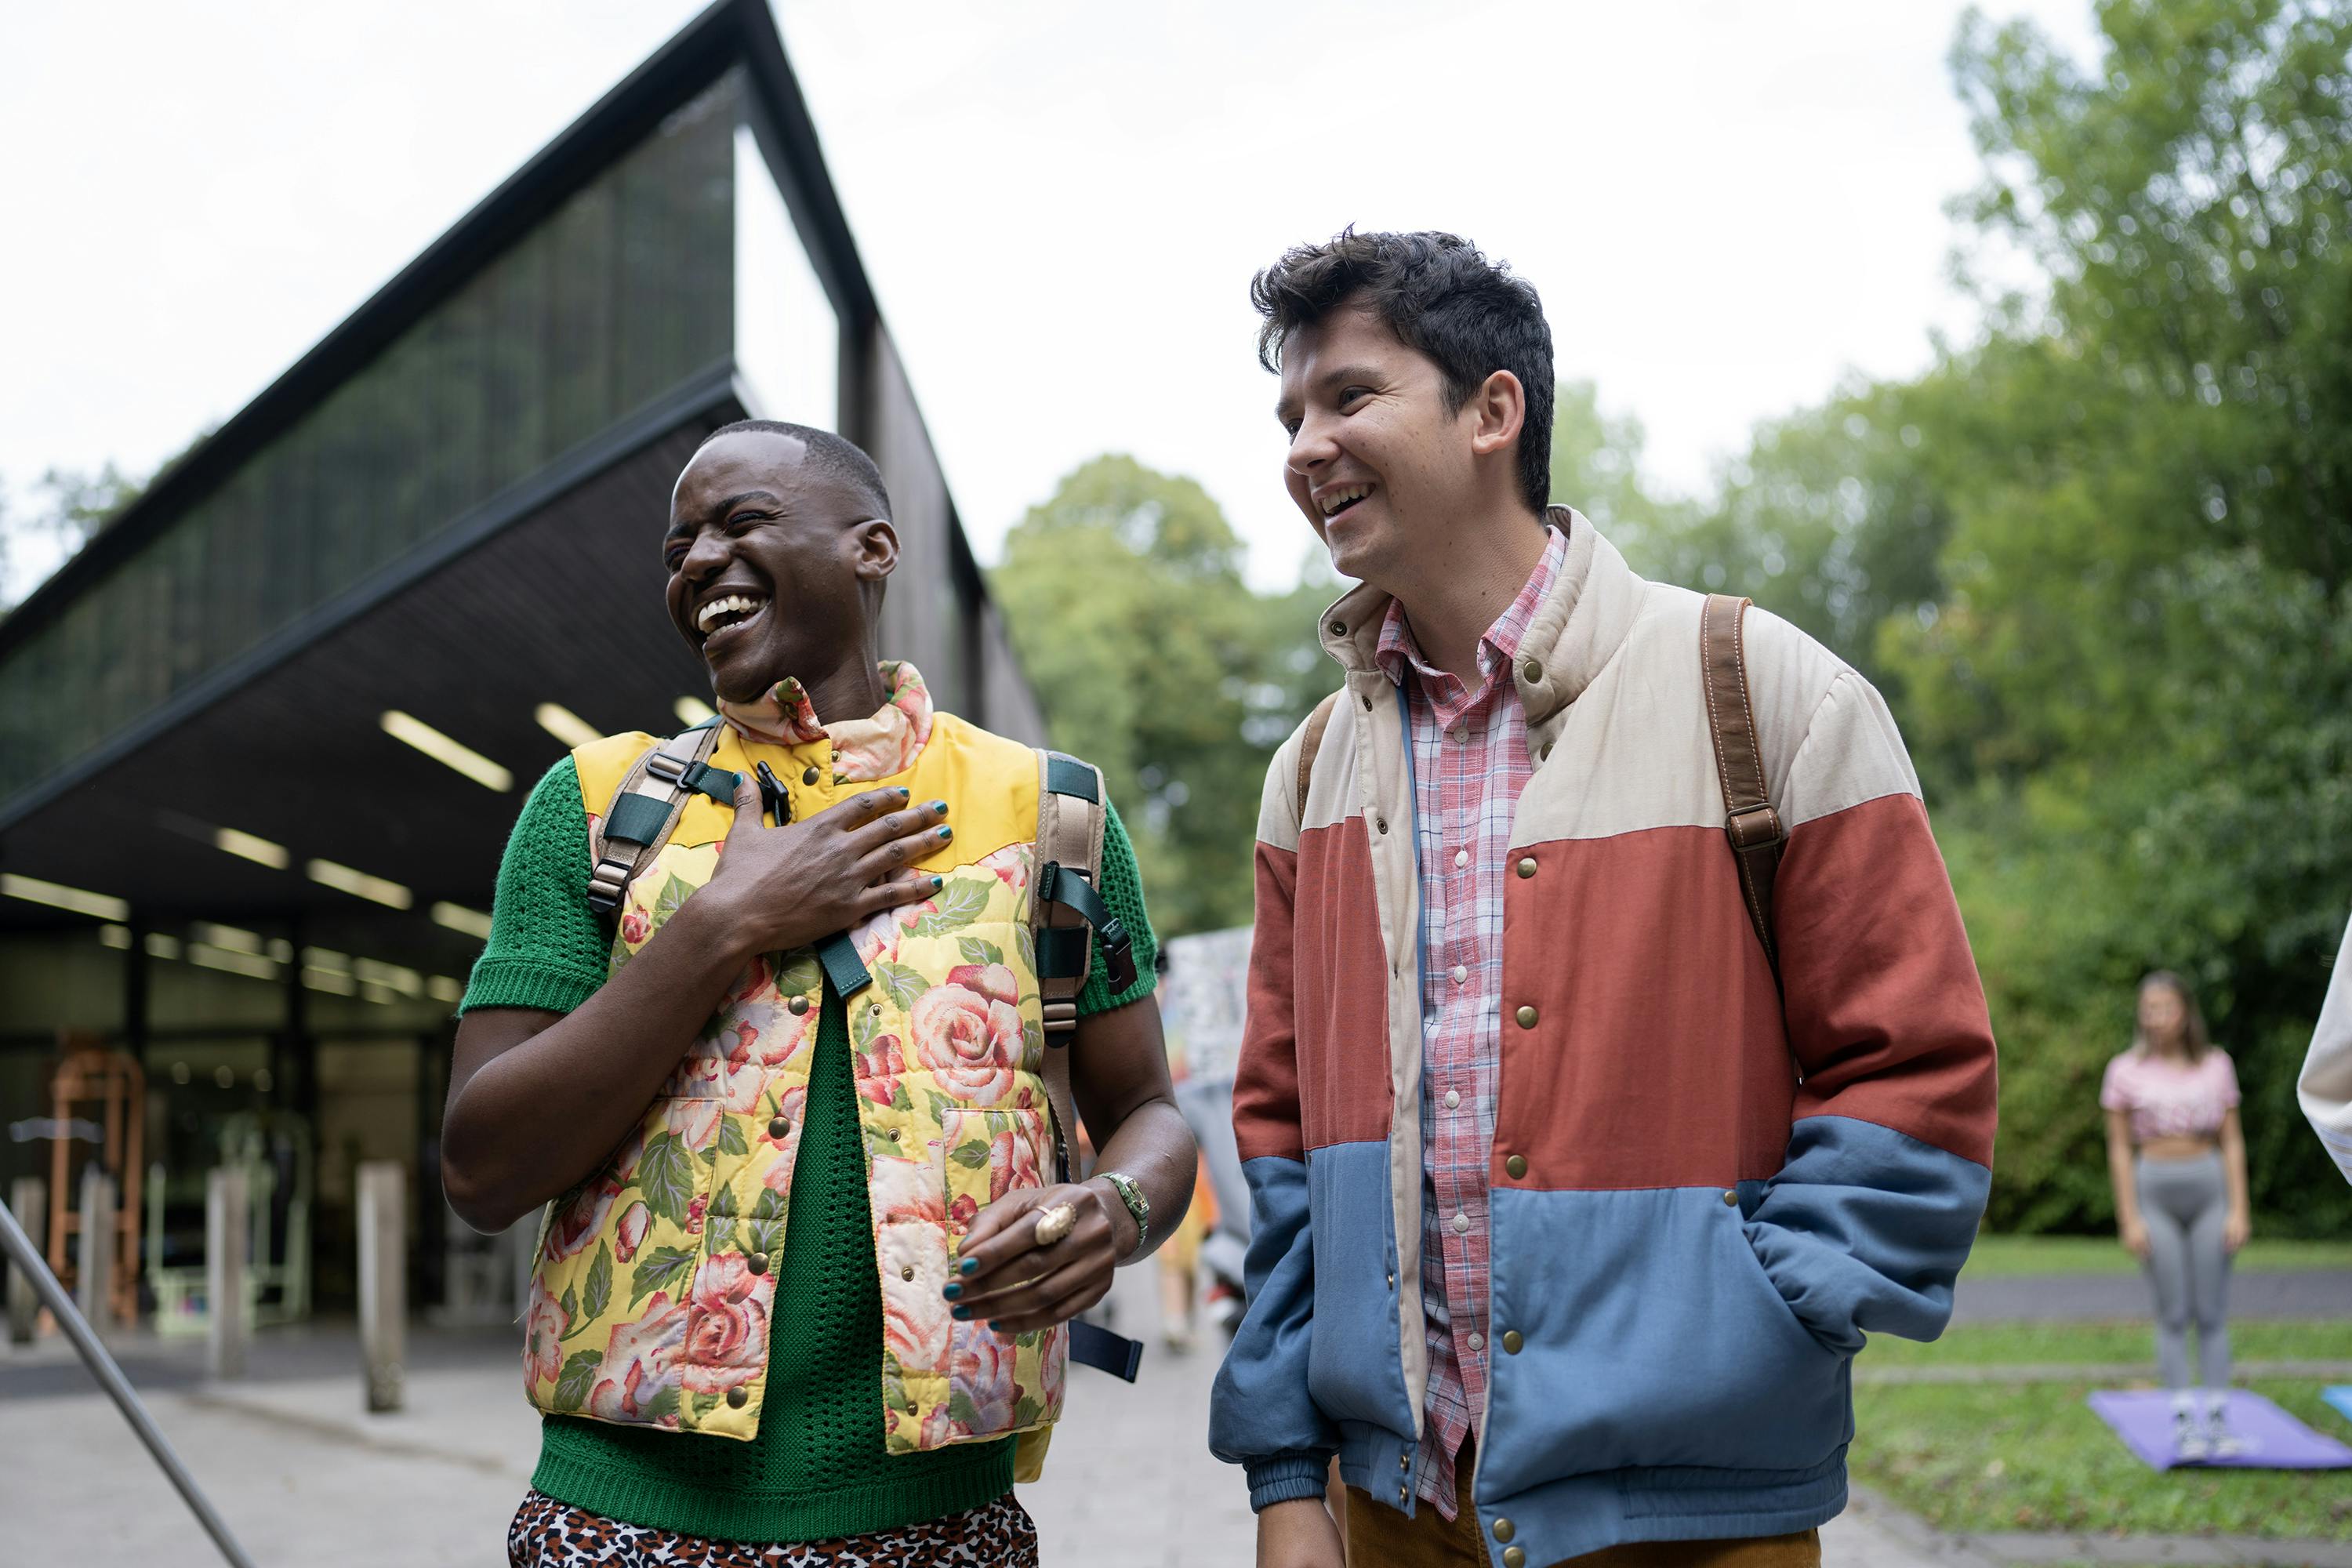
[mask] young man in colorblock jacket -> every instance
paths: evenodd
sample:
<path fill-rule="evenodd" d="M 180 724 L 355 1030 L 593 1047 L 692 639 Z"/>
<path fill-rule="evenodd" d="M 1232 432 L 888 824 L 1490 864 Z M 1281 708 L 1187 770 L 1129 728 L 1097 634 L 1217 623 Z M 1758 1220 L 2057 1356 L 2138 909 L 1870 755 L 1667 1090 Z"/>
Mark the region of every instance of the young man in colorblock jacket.
<path fill-rule="evenodd" d="M 1535 291 L 1451 235 L 1351 235 L 1290 253 L 1255 281 L 1266 364 L 1279 373 L 1288 489 L 1355 588 L 1325 615 L 1321 638 L 1347 676 L 1307 770 L 1309 722 L 1270 766 L 1256 847 L 1257 914 L 1234 1125 L 1255 1198 L 1248 1312 L 1215 1386 L 1212 1447 L 1246 1468 L 1265 1565 L 1339 1568 L 1343 1542 L 1322 1500 L 1331 1458 L 1347 1483 L 1349 1563 L 1817 1564 L 1819 1526 L 1844 1505 L 1850 1359 L 1874 1330 L 1927 1340 L 1940 1331 L 1986 1196 L 1995 1119 L 1994 1046 L 1972 957 L 1903 744 L 1877 692 L 1818 643 L 1760 610 L 1744 616 L 1745 691 L 1766 789 L 1788 836 L 1769 908 L 1777 977 L 1729 845 L 1702 663 L 1701 596 L 1641 580 L 1582 515 L 1547 504 L 1553 350 Z"/>

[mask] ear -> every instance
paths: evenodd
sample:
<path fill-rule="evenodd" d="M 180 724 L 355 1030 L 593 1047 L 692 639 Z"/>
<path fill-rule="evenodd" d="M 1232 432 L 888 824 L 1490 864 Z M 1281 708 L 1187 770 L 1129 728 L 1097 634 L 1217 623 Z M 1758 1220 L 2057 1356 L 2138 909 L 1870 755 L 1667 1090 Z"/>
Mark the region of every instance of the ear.
<path fill-rule="evenodd" d="M 1472 450 L 1475 456 L 1484 457 L 1509 451 L 1519 436 L 1526 417 L 1526 394 L 1521 382 L 1508 370 L 1497 370 L 1490 374 L 1463 408 L 1463 416 L 1472 421 Z"/>
<path fill-rule="evenodd" d="M 899 553 L 899 542 L 892 522 L 884 519 L 868 519 L 851 530 L 856 550 L 855 571 L 861 583 L 881 584 L 895 571 Z"/>

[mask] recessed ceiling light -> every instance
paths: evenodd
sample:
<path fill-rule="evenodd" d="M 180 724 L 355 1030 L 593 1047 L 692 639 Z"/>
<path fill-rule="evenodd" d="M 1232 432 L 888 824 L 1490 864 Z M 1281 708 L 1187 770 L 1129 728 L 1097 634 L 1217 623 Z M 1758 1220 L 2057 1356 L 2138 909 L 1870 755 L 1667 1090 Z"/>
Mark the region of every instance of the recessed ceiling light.
<path fill-rule="evenodd" d="M 190 942 L 185 949 L 186 961 L 193 964 L 260 979 L 275 979 L 278 972 L 277 964 L 265 956 L 199 942 Z"/>
<path fill-rule="evenodd" d="M 436 1001 L 453 1005 L 462 1000 L 465 989 L 463 984 L 451 977 L 436 975 L 429 978 L 427 985 L 428 994 Z"/>
<path fill-rule="evenodd" d="M 266 952 L 268 944 L 258 933 L 238 928 L 209 922 L 198 921 L 191 927 L 191 935 L 198 942 L 258 956 Z"/>
<path fill-rule="evenodd" d="M 446 928 L 486 941 L 491 936 L 492 918 L 487 913 L 450 902 L 442 901 L 433 904 L 430 912 L 432 920 Z"/>
<path fill-rule="evenodd" d="M 512 775 L 509 770 L 409 714 L 397 710 L 384 710 L 380 720 L 385 732 L 491 790 L 503 793 L 512 788 Z"/>
<path fill-rule="evenodd" d="M 690 727 L 703 723 L 715 717 L 715 711 L 707 702 L 691 696 L 679 697 L 674 706 L 674 711 L 684 723 Z"/>
<path fill-rule="evenodd" d="M 130 917 L 130 903 L 119 898 L 19 875 L 0 872 L 0 895 L 38 903 L 116 922 L 126 921 Z"/>
<path fill-rule="evenodd" d="M 534 710 L 534 718 L 541 727 L 569 747 L 576 748 L 589 744 L 603 738 L 603 733 L 589 722 L 562 706 L 551 702 L 542 702 Z"/>
<path fill-rule="evenodd" d="M 307 875 L 320 883 L 396 910 L 408 910 L 413 902 L 413 894 L 405 886 L 328 860 L 314 858 L 306 866 Z"/>
<path fill-rule="evenodd" d="M 286 847 L 268 839 L 235 829 L 224 827 L 215 829 L 212 840 L 217 848 L 276 869 L 286 869 L 290 863 L 290 853 Z"/>

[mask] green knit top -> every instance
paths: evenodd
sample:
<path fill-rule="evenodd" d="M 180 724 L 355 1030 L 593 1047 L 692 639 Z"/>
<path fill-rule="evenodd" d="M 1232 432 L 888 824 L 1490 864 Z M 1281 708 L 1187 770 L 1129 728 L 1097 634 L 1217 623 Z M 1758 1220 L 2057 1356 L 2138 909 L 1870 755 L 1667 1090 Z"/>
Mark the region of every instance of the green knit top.
<path fill-rule="evenodd" d="M 534 1488 L 559 1501 L 631 1524 L 692 1535 L 763 1543 L 826 1540 L 885 1531 L 981 1507 L 1012 1488 L 1013 1440 L 887 1456 L 876 1382 L 882 1319 L 844 1005 L 826 986 L 773 1304 L 769 1378 L 759 1434 L 748 1444 L 557 1415 L 545 1416 Z M 608 937 L 586 902 L 589 863 L 585 817 L 577 772 L 568 757 L 546 773 L 525 805 L 506 849 L 495 894 L 492 932 L 460 1008 L 511 1006 L 569 1012 L 604 982 Z M 1150 994 L 1156 949 L 1129 842 L 1115 810 L 1107 808 L 1100 893 L 1133 937 L 1137 983 L 1113 994 L 1099 948 L 1078 1002 L 1081 1016 L 1127 1005 Z"/>

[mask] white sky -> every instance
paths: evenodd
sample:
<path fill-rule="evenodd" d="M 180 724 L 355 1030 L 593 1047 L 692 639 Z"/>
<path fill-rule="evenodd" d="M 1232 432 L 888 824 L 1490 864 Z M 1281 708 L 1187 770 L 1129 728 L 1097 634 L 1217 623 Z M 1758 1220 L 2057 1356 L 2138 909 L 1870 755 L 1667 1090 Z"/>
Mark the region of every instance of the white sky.
<path fill-rule="evenodd" d="M 1564 377 L 1597 381 L 1606 407 L 1643 420 L 1655 477 L 1696 490 L 1759 420 L 1822 398 L 1845 370 L 1900 375 L 1925 363 L 1932 327 L 1965 337 L 1972 316 L 1947 281 L 1948 198 L 1973 184 L 1979 167 L 1944 61 L 1961 8 L 1948 0 L 1810 0 L 1799 5 L 1693 0 L 1635 6 L 1553 0 L 1155 5 L 782 0 L 783 28 L 853 227 L 982 558 L 1064 472 L 1106 449 L 1201 479 L 1251 542 L 1254 578 L 1286 583 L 1310 540 L 1281 491 L 1272 383 L 1255 365 L 1247 278 L 1287 244 L 1357 226 L 1451 228 L 1509 261 L 1544 294 Z M 98 7 L 0 1 L 0 480 L 17 495 L 47 466 L 148 468 L 248 399 L 696 11 L 689 0 L 247 0 L 223 7 L 126 0 Z M 2089 48 L 2088 0 L 1990 0 L 1994 16 L 2030 13 L 2078 53 Z"/>

